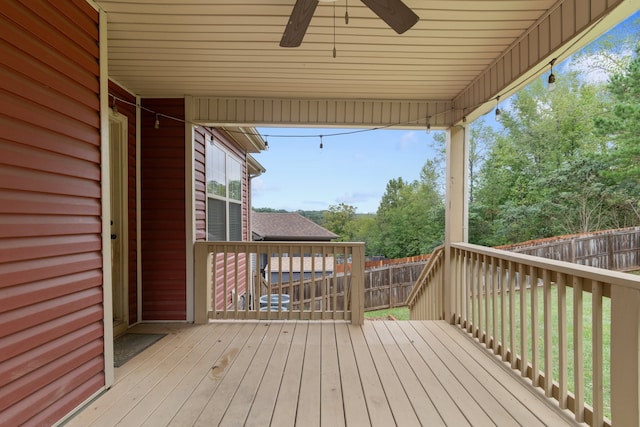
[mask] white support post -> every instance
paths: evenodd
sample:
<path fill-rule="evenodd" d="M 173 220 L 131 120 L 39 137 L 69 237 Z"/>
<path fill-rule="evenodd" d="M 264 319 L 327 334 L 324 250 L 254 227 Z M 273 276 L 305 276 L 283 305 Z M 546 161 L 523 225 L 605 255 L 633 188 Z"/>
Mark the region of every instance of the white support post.
<path fill-rule="evenodd" d="M 205 242 L 196 242 L 194 245 L 194 287 L 194 322 L 197 324 L 204 324 L 209 322 L 209 313 L 212 295 L 211 272 L 212 265 L 210 261 L 211 257 L 208 246 Z"/>
<path fill-rule="evenodd" d="M 444 298 L 445 319 L 452 323 L 454 319 L 456 303 L 453 298 L 462 296 L 462 290 L 455 292 L 451 288 L 454 284 L 452 280 L 453 272 L 451 244 L 455 242 L 468 242 L 468 182 L 467 178 L 468 152 L 468 137 L 465 125 L 449 128 L 447 132 L 446 149 L 446 169 L 445 226 L 445 253 L 444 276 L 445 285 L 443 298 Z"/>
<path fill-rule="evenodd" d="M 610 372 L 611 378 L 611 400 L 612 424 L 618 426 L 640 426 L 640 290 L 619 286 L 612 286 L 611 293 L 611 368 Z"/>

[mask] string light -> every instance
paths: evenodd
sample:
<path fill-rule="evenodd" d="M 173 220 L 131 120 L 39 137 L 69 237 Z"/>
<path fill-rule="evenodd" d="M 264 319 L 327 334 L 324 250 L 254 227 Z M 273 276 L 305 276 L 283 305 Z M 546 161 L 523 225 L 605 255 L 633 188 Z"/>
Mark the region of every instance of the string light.
<path fill-rule="evenodd" d="M 553 66 L 555 63 L 557 58 L 553 58 L 549 64 L 550 66 L 550 74 L 548 78 L 548 90 L 552 92 L 555 88 L 555 86 L 556 78 L 553 72 Z"/>
<path fill-rule="evenodd" d="M 501 111 L 499 107 L 500 97 L 501 96 L 498 96 L 496 97 L 497 105 L 495 113 L 495 120 L 499 122 L 501 119 Z"/>
<path fill-rule="evenodd" d="M 159 116 L 157 112 L 156 115 L 154 127 L 155 129 L 159 129 L 160 125 L 159 118 Z"/>
<path fill-rule="evenodd" d="M 428 115 L 426 117 L 426 133 L 429 134 L 431 129 L 430 118 L 432 117 Z"/>
<path fill-rule="evenodd" d="M 117 116 L 119 114 L 117 105 L 116 101 L 117 99 L 116 97 L 112 95 L 112 98 L 113 100 L 111 108 L 112 108 L 113 114 Z"/>
<path fill-rule="evenodd" d="M 319 148 L 322 149 L 323 149 L 323 135 L 318 136 L 320 137 L 320 143 Z"/>
<path fill-rule="evenodd" d="M 345 9 L 345 24 L 348 25 L 349 23 L 348 6 L 348 0 L 346 0 Z"/>
<path fill-rule="evenodd" d="M 265 136 L 265 150 L 269 150 L 269 144 L 267 139 L 266 138 Z"/>

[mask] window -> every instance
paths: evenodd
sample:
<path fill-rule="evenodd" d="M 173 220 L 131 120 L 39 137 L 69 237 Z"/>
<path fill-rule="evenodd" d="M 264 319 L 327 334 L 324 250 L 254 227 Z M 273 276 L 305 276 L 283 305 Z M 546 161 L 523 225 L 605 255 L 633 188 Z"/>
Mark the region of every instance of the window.
<path fill-rule="evenodd" d="M 215 143 L 208 135 L 206 141 L 206 180 L 207 202 L 207 239 L 214 241 L 242 241 L 242 163 Z"/>

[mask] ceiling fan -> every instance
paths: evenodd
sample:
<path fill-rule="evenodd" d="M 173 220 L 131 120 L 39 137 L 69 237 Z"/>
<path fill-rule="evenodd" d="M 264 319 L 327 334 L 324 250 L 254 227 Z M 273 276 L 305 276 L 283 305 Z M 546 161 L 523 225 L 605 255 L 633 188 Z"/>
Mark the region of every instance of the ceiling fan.
<path fill-rule="evenodd" d="M 400 35 L 409 29 L 418 22 L 419 18 L 415 13 L 400 0 L 361 0 L 364 4 L 383 20 L 394 30 Z M 280 47 L 296 47 L 300 46 L 315 10 L 320 0 L 296 0 L 295 4 L 280 42 Z"/>

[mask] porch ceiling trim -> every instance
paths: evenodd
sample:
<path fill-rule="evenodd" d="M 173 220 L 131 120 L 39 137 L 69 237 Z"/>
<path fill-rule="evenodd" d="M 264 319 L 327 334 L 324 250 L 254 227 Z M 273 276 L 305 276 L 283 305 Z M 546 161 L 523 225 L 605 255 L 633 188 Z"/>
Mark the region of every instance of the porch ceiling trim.
<path fill-rule="evenodd" d="M 346 127 L 357 128 L 380 127 L 425 128 L 427 119 L 432 127 L 444 129 L 451 123 L 454 117 L 451 101 L 384 100 L 318 99 L 238 98 L 230 97 L 194 97 L 194 122 L 204 125 L 229 126 L 255 126 L 266 125 Z"/>

